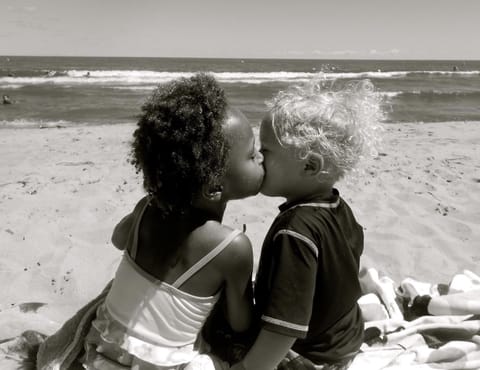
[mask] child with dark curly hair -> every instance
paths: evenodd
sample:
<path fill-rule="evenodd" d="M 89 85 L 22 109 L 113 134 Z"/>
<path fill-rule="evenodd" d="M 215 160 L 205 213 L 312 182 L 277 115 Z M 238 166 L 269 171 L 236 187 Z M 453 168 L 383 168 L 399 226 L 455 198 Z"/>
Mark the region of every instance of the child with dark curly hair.
<path fill-rule="evenodd" d="M 236 370 L 245 369 L 251 370 L 346 369 L 362 343 L 364 326 L 357 300 L 361 294 L 358 276 L 360 256 L 363 250 L 363 230 L 356 220 L 350 208 L 334 187 L 347 171 L 353 170 L 361 158 L 374 153 L 382 116 L 380 99 L 369 80 L 352 82 L 343 86 L 327 81 L 313 80 L 303 85 L 294 86 L 277 94 L 270 103 L 270 110 L 261 123 L 260 135 L 261 151 L 264 157 L 265 177 L 260 191 L 266 195 L 286 198 L 264 241 L 255 282 L 255 321 L 259 331 L 256 341 L 243 360 L 231 368 Z"/>
<path fill-rule="evenodd" d="M 199 353 L 199 334 L 207 318 L 220 297 L 225 304 L 225 317 L 233 330 L 241 332 L 249 328 L 252 311 L 252 295 L 251 278 L 253 266 L 253 255 L 250 241 L 243 233 L 222 224 L 222 218 L 228 201 L 258 194 L 263 178 L 262 156 L 256 149 L 252 129 L 242 113 L 228 106 L 224 93 L 213 77 L 205 74 L 197 74 L 190 78 L 182 78 L 159 87 L 144 105 L 134 136 L 132 152 L 134 166 L 143 173 L 144 186 L 148 195 L 139 201 L 132 212 L 122 219 L 113 232 L 112 241 L 115 246 L 125 251 L 111 288 L 104 302 L 99 307 L 85 342 L 85 354 L 81 360 L 85 369 L 195 369 L 222 366 L 221 362 Z"/>

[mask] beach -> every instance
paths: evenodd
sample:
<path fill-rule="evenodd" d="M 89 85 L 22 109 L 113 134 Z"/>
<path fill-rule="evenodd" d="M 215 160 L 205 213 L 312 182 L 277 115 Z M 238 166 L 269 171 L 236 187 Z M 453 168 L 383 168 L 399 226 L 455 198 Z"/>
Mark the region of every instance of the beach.
<path fill-rule="evenodd" d="M 14 335 L 27 328 L 52 332 L 68 317 L 100 292 L 113 275 L 122 253 L 111 244 L 110 239 L 113 228 L 122 217 L 132 210 L 138 199 L 144 195 L 141 179 L 128 160 L 129 145 L 134 124 L 118 124 L 61 128 L 5 128 L 0 131 L 0 280 L 0 338 Z M 406 277 L 433 283 L 447 283 L 453 275 L 467 269 L 479 275 L 480 257 L 480 122 L 386 123 L 382 145 L 377 156 L 365 162 L 365 171 L 339 183 L 338 188 L 353 210 L 365 233 L 364 265 L 375 268 L 398 283 Z M 232 202 L 227 207 L 224 222 L 236 228 L 246 227 L 246 232 L 252 241 L 256 265 L 264 237 L 283 199 L 258 196 Z M 7 312 L 25 302 L 38 302 L 45 315 L 45 321 L 15 323 Z"/>

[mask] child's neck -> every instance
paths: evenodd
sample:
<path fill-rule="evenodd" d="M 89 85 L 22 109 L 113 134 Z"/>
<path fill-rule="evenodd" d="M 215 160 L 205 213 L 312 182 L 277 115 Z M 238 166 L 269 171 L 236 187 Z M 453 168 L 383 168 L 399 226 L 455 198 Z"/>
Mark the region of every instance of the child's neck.
<path fill-rule="evenodd" d="M 197 202 L 194 208 L 197 214 L 201 215 L 206 220 L 213 220 L 221 223 L 222 221 L 226 206 L 226 202 L 214 202 L 207 201 L 203 202 Z"/>
<path fill-rule="evenodd" d="M 295 194 L 286 198 L 286 202 L 289 203 L 301 201 L 307 201 L 315 199 L 318 200 L 327 200 L 332 197 L 333 189 L 333 183 L 328 185 L 323 185 L 307 191 Z"/>

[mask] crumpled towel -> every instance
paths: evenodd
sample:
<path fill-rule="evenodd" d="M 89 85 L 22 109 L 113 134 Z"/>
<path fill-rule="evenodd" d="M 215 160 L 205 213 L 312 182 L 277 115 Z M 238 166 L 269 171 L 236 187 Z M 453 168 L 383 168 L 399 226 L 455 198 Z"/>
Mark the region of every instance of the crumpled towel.
<path fill-rule="evenodd" d="M 480 277 L 467 269 L 454 276 L 449 284 L 434 284 L 409 278 L 404 279 L 396 290 L 389 277 L 380 277 L 375 269 L 371 268 L 362 271 L 360 279 L 365 296 L 359 302 L 363 312 L 368 313 L 372 321 L 366 321 L 365 326 L 371 335 L 363 346 L 348 370 L 360 370 L 441 369 L 458 370 L 475 369 L 480 370 Z M 424 313 L 411 315 L 418 298 L 429 297 L 425 302 Z M 379 309 L 378 304 L 385 306 L 385 311 Z M 370 297 L 373 293 L 378 299 L 374 300 Z M 403 318 L 397 311 L 402 308 Z M 388 317 L 384 318 L 386 310 Z"/>
<path fill-rule="evenodd" d="M 63 324 L 63 326 L 54 334 L 48 337 L 40 346 L 37 355 L 37 370 L 68 370 L 78 356 L 83 347 L 84 338 L 90 329 L 91 323 L 95 316 L 97 307 L 104 301 L 113 281 L 111 281 L 98 296 L 81 308 L 76 314 Z"/>
<path fill-rule="evenodd" d="M 10 338 L 0 341 L 0 370 L 35 370 L 36 366 L 36 356 L 39 345 L 45 340 L 46 335 L 33 330 L 28 330 L 13 338 Z"/>

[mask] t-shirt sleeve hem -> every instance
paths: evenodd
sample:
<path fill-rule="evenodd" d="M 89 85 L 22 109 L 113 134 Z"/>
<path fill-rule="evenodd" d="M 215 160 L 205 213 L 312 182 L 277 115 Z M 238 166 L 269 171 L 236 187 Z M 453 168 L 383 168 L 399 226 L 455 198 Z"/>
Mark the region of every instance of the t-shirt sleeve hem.
<path fill-rule="evenodd" d="M 266 316 L 262 316 L 262 328 L 269 331 L 291 337 L 300 338 L 304 339 L 307 335 L 308 330 L 308 326 L 304 326 L 272 318 Z"/>

